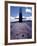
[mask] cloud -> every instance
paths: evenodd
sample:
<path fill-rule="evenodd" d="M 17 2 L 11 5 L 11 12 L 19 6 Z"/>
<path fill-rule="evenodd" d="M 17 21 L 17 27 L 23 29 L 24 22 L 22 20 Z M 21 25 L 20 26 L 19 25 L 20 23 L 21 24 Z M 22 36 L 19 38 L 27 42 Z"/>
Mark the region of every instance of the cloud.
<path fill-rule="evenodd" d="M 32 20 L 32 16 L 28 17 L 27 16 L 27 20 Z"/>
<path fill-rule="evenodd" d="M 22 18 L 25 18 L 25 16 L 22 16 Z"/>
<path fill-rule="evenodd" d="M 14 19 L 15 17 L 10 16 L 10 19 Z"/>
<path fill-rule="evenodd" d="M 27 12 L 31 13 L 32 12 L 31 9 L 26 9 L 26 13 Z"/>
<path fill-rule="evenodd" d="M 23 21 L 30 20 L 32 20 L 32 16 L 28 17 L 24 17 L 27 19 L 23 19 Z"/>
<path fill-rule="evenodd" d="M 15 17 L 10 16 L 10 22 L 20 21 L 18 20 L 20 19 L 15 19 Z"/>
<path fill-rule="evenodd" d="M 19 18 L 19 15 L 18 15 L 14 18 Z"/>
<path fill-rule="evenodd" d="M 14 16 L 10 16 L 10 22 L 14 22 L 19 21 L 19 19 L 15 19 L 15 18 L 19 18 L 19 14 L 17 12 L 17 15 L 13 17 Z"/>

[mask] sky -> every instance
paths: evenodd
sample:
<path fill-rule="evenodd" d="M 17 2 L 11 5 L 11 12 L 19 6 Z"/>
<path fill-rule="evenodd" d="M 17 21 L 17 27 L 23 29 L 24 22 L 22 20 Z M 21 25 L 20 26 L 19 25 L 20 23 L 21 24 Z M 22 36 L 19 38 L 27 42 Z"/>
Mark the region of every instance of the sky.
<path fill-rule="evenodd" d="M 21 7 L 22 9 L 22 16 L 23 16 L 27 17 L 32 16 L 32 7 Z M 20 7 L 12 6 L 10 8 L 10 16 L 14 17 L 19 16 L 19 11 Z"/>

